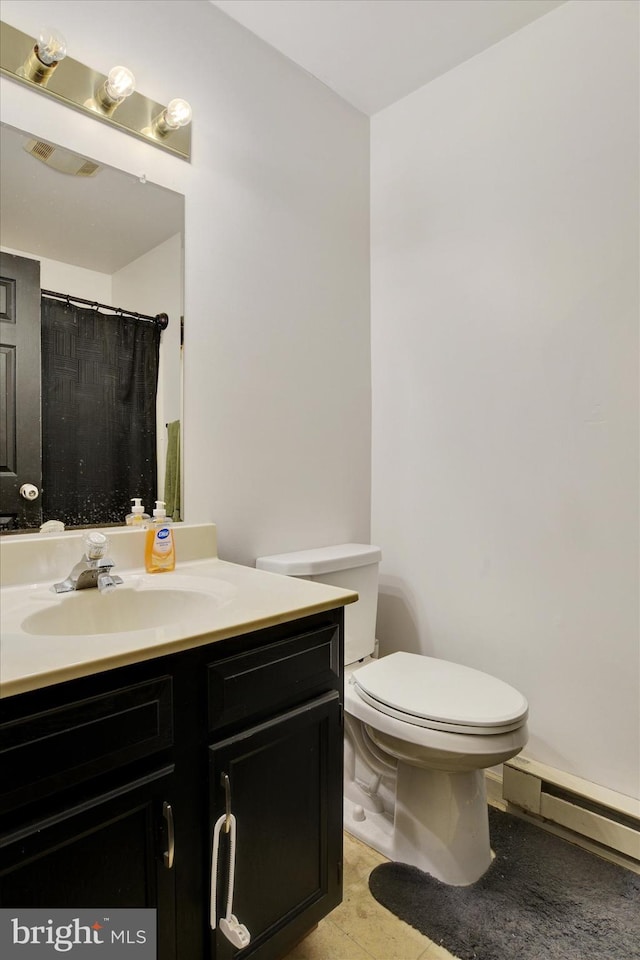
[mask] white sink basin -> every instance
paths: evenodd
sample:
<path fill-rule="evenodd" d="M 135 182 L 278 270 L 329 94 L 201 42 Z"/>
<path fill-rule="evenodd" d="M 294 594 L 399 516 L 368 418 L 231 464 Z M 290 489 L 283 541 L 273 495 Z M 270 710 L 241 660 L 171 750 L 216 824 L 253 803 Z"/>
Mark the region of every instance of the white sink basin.
<path fill-rule="evenodd" d="M 111 592 L 103 594 L 94 588 L 52 596 L 40 592 L 23 605 L 20 627 L 23 633 L 36 636 L 85 636 L 109 634 L 122 634 L 168 626 L 182 622 L 200 623 L 235 597 L 236 589 L 224 581 L 193 577 L 183 577 L 166 574 L 131 578 Z"/>

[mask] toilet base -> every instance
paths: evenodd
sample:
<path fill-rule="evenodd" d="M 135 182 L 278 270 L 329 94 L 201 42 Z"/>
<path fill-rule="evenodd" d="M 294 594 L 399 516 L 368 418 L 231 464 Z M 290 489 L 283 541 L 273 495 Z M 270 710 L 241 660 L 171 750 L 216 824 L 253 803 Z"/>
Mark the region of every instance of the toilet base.
<path fill-rule="evenodd" d="M 449 885 L 464 886 L 475 882 L 487 871 L 492 859 L 489 836 L 487 803 L 484 771 L 444 772 L 414 766 L 398 761 L 395 807 L 393 821 L 388 813 L 364 812 L 348 798 L 344 802 L 344 829 L 391 860 L 411 864 Z"/>
<path fill-rule="evenodd" d="M 344 830 L 348 833 L 380 853 L 388 859 L 393 861 L 393 821 L 388 813 L 364 811 L 365 817 L 361 818 L 361 807 L 348 798 L 344 798 Z"/>

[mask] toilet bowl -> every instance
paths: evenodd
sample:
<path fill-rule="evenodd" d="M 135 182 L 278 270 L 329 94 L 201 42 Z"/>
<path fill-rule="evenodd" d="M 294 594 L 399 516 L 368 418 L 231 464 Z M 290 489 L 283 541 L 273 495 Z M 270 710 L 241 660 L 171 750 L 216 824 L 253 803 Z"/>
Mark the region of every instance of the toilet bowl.
<path fill-rule="evenodd" d="M 315 579 L 358 591 L 360 600 L 345 609 L 345 750 L 344 829 L 392 860 L 412 864 L 450 885 L 468 885 L 478 880 L 491 864 L 485 770 L 518 754 L 527 743 L 527 702 L 520 692 L 493 676 L 457 663 L 402 651 L 374 660 L 378 564 L 381 556 L 379 548 L 358 543 L 260 558 L 255 566 L 287 575 Z"/>
<path fill-rule="evenodd" d="M 363 726 L 364 736 L 357 746 L 363 767 L 374 771 L 369 783 L 361 782 L 353 769 L 355 789 L 347 790 L 344 827 L 393 860 L 409 863 L 452 885 L 467 885 L 479 879 L 491 863 L 485 778 L 484 770 L 517 755 L 527 742 L 527 702 L 517 690 L 488 675 L 454 663 L 407 653 L 397 653 L 349 671 L 345 684 L 345 712 Z M 392 811 L 371 801 L 382 772 L 374 763 L 386 758 L 395 764 L 395 789 Z M 375 748 L 373 757 L 367 752 Z"/>

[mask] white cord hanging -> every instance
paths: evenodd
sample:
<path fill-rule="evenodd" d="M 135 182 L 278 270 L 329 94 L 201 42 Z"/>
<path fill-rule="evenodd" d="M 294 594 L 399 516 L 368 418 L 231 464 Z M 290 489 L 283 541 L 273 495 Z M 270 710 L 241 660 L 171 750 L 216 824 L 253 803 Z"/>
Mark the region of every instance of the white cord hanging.
<path fill-rule="evenodd" d="M 232 914 L 235 873 L 236 821 L 234 814 L 224 814 L 218 818 L 214 827 L 211 874 L 210 925 L 212 930 L 218 926 L 223 935 L 236 947 L 242 949 L 249 944 L 251 937 L 248 929 Z M 217 893 L 217 871 L 218 865 L 220 832 L 224 826 L 230 837 L 230 849 L 228 887 L 226 909 L 226 914 L 217 921 L 217 911 L 216 907 Z"/>

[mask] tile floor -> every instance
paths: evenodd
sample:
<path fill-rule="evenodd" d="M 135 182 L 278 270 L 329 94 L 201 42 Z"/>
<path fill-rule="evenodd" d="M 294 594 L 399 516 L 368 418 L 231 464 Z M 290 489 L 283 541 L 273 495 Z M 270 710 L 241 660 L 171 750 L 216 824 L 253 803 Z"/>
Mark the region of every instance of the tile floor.
<path fill-rule="evenodd" d="M 286 960 L 451 960 L 452 954 L 397 918 L 378 903 L 369 892 L 368 877 L 371 870 L 385 858 L 345 832 L 344 837 L 344 885 L 343 902 L 322 921 L 312 933 L 287 955 Z"/>

